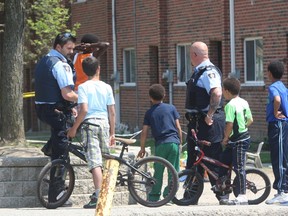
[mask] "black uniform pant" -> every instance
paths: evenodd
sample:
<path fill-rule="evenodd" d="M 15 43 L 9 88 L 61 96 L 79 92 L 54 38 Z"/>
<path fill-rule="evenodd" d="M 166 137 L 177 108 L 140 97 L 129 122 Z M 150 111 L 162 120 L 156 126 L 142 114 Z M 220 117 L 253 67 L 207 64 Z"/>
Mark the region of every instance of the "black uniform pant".
<path fill-rule="evenodd" d="M 206 156 L 217 160 L 221 160 L 220 159 L 222 152 L 222 147 L 221 142 L 223 138 L 225 125 L 225 116 L 223 110 L 218 110 L 213 117 L 213 122 L 212 126 L 207 125 L 205 121 L 205 116 L 200 117 L 202 118 L 197 118 L 197 122 L 195 121 L 190 121 L 187 126 L 188 127 L 187 136 L 187 149 L 188 155 L 186 169 L 190 169 L 193 165 L 196 160 L 195 148 L 195 144 L 191 136 L 192 136 L 191 129 L 196 129 L 197 133 L 198 140 L 206 140 L 211 142 L 211 146 L 204 146 L 202 150 L 203 150 Z M 212 164 L 203 161 L 204 163 L 209 169 L 218 173 L 218 167 Z M 215 186 L 216 181 L 213 177 L 208 174 L 211 186 Z M 203 168 L 199 166 L 198 171 L 203 177 L 204 173 Z"/>
<path fill-rule="evenodd" d="M 61 117 L 59 113 L 55 112 L 55 110 L 57 106 L 53 104 L 36 104 L 36 112 L 39 119 L 49 125 L 51 129 L 51 134 L 50 138 L 48 142 L 52 147 L 52 151 L 51 160 L 57 159 L 64 155 L 67 147 L 68 139 L 66 135 L 66 122 Z"/>
<path fill-rule="evenodd" d="M 51 161 L 60 158 L 67 158 L 67 152 L 66 150 L 68 145 L 68 139 L 66 135 L 66 122 L 57 111 L 56 113 L 54 109 L 57 109 L 57 105 L 51 104 L 36 104 L 36 112 L 39 119 L 47 124 L 51 127 L 51 134 L 50 138 L 47 143 L 48 146 L 52 148 Z M 58 197 L 64 189 L 63 171 L 61 167 L 53 167 L 50 172 L 50 181 L 48 194 L 48 198 L 49 202 L 54 202 L 60 197 Z"/>

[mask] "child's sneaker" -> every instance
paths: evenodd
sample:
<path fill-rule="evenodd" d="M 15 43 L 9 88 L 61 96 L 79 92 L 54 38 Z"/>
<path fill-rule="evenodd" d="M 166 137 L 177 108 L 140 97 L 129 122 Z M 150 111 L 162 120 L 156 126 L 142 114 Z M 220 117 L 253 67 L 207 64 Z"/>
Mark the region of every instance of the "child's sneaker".
<path fill-rule="evenodd" d="M 95 193 L 93 193 L 90 197 L 90 202 L 82 207 L 87 209 L 88 208 L 92 208 L 96 209 L 96 205 L 97 205 L 98 198 L 97 198 Z"/>
<path fill-rule="evenodd" d="M 274 197 L 272 199 L 268 200 L 267 199 L 265 203 L 268 204 L 283 204 L 288 203 L 288 195 L 282 192 L 281 193 L 274 195 Z"/>
<path fill-rule="evenodd" d="M 241 194 L 239 194 L 235 200 L 221 199 L 220 201 L 220 205 L 248 205 L 248 200 L 246 196 L 247 195 Z"/>

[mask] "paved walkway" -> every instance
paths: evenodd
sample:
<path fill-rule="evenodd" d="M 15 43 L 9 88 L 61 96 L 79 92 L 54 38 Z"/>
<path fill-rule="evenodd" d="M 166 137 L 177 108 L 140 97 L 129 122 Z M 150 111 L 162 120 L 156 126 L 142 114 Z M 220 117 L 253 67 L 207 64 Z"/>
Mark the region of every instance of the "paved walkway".
<path fill-rule="evenodd" d="M 272 215 L 277 216 L 286 216 L 288 211 L 288 206 L 267 205 L 263 203 L 256 206 L 226 206 L 212 205 L 186 206 L 182 207 L 174 205 L 169 206 L 165 206 L 157 208 L 149 208 L 138 205 L 121 206 L 117 207 L 113 207 L 111 211 L 111 216 L 173 216 L 177 216 L 206 215 L 228 216 L 232 215 L 263 216 L 263 215 L 268 216 Z M 19 209 L 0 209 L 0 215 L 7 216 L 94 216 L 96 212 L 94 209 L 70 208 L 59 208 L 54 210 L 50 210 L 42 208 L 23 208 Z"/>
<path fill-rule="evenodd" d="M 140 205 L 118 206 L 112 207 L 111 212 L 111 216 L 173 216 L 208 215 L 226 216 L 235 215 L 264 216 L 262 215 L 268 216 L 272 215 L 273 216 L 286 216 L 288 211 L 288 206 L 272 205 L 266 205 L 264 202 L 258 205 L 234 206 L 220 206 L 218 202 L 210 189 L 210 183 L 205 183 L 204 191 L 199 201 L 199 205 L 195 206 L 178 206 L 174 204 L 168 204 L 164 206 L 157 208 L 148 208 Z M 77 207 L 73 207 L 71 208 L 59 208 L 54 210 L 50 210 L 43 208 L 32 208 L 10 209 L 0 209 L 0 215 L 7 216 L 95 216 L 95 209 L 84 209 Z M 271 181 L 273 181 L 273 176 L 272 171 L 270 167 L 266 167 L 262 169 L 267 173 Z M 272 198 L 275 192 L 273 188 L 268 198 Z"/>

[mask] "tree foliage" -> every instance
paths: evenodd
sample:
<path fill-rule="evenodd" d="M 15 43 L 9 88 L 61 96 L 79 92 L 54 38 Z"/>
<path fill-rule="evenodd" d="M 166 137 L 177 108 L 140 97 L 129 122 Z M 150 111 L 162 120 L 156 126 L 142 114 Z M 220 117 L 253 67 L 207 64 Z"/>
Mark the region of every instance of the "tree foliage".
<path fill-rule="evenodd" d="M 53 40 L 58 33 L 66 31 L 73 33 L 79 28 L 80 24 L 75 24 L 71 30 L 69 25 L 70 13 L 69 8 L 66 8 L 64 3 L 68 1 L 64 0 L 4 0 L 4 20 L 5 25 L 4 32 L 1 36 L 0 47 L 0 53 L 6 55 L 0 55 L 1 60 L 0 77 L 0 145 L 25 145 L 25 140 L 23 110 L 23 99 L 22 95 L 23 89 L 23 55 L 25 62 L 34 63 L 38 58 L 46 54 L 53 44 Z M 25 50 L 22 49 L 25 42 Z M 2 10 L 3 4 L 0 4 Z"/>
<path fill-rule="evenodd" d="M 26 37 L 28 39 L 25 52 L 25 61 L 34 60 L 44 55 L 48 52 L 52 45 L 56 35 L 61 32 L 70 32 L 75 35 L 76 31 L 81 25 L 78 23 L 74 24 L 70 30 L 69 25 L 70 13 L 69 8 L 65 7 L 62 0 L 35 0 L 31 5 L 30 9 L 28 13 Z"/>

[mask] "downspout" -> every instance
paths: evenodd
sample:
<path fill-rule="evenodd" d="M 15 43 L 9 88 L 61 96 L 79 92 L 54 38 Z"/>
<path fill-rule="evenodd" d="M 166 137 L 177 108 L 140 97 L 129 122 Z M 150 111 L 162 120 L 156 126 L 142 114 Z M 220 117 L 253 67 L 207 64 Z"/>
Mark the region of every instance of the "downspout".
<path fill-rule="evenodd" d="M 236 70 L 235 55 L 235 38 L 234 21 L 234 0 L 230 0 L 230 6 L 229 4 L 230 14 L 230 44 L 231 60 L 231 74 L 236 74 Z"/>
<path fill-rule="evenodd" d="M 137 106 L 136 111 L 136 119 L 137 124 L 136 127 L 137 129 L 135 130 L 138 130 L 139 124 L 139 94 L 138 71 L 137 51 L 138 49 L 137 45 L 138 45 L 137 25 L 137 21 L 136 10 L 137 9 L 136 4 L 136 0 L 134 0 L 134 30 L 135 48 L 135 73 L 136 91 L 136 102 Z"/>
<path fill-rule="evenodd" d="M 169 82 L 169 104 L 173 104 L 173 82 Z"/>
<path fill-rule="evenodd" d="M 117 47 L 116 34 L 116 30 L 115 19 L 116 21 L 115 12 L 116 12 L 115 5 L 115 0 L 112 0 L 112 21 L 113 47 L 113 68 L 114 86 L 114 92 L 115 102 L 116 120 L 116 124 L 120 124 L 120 99 L 119 80 L 120 78 L 117 70 Z"/>

